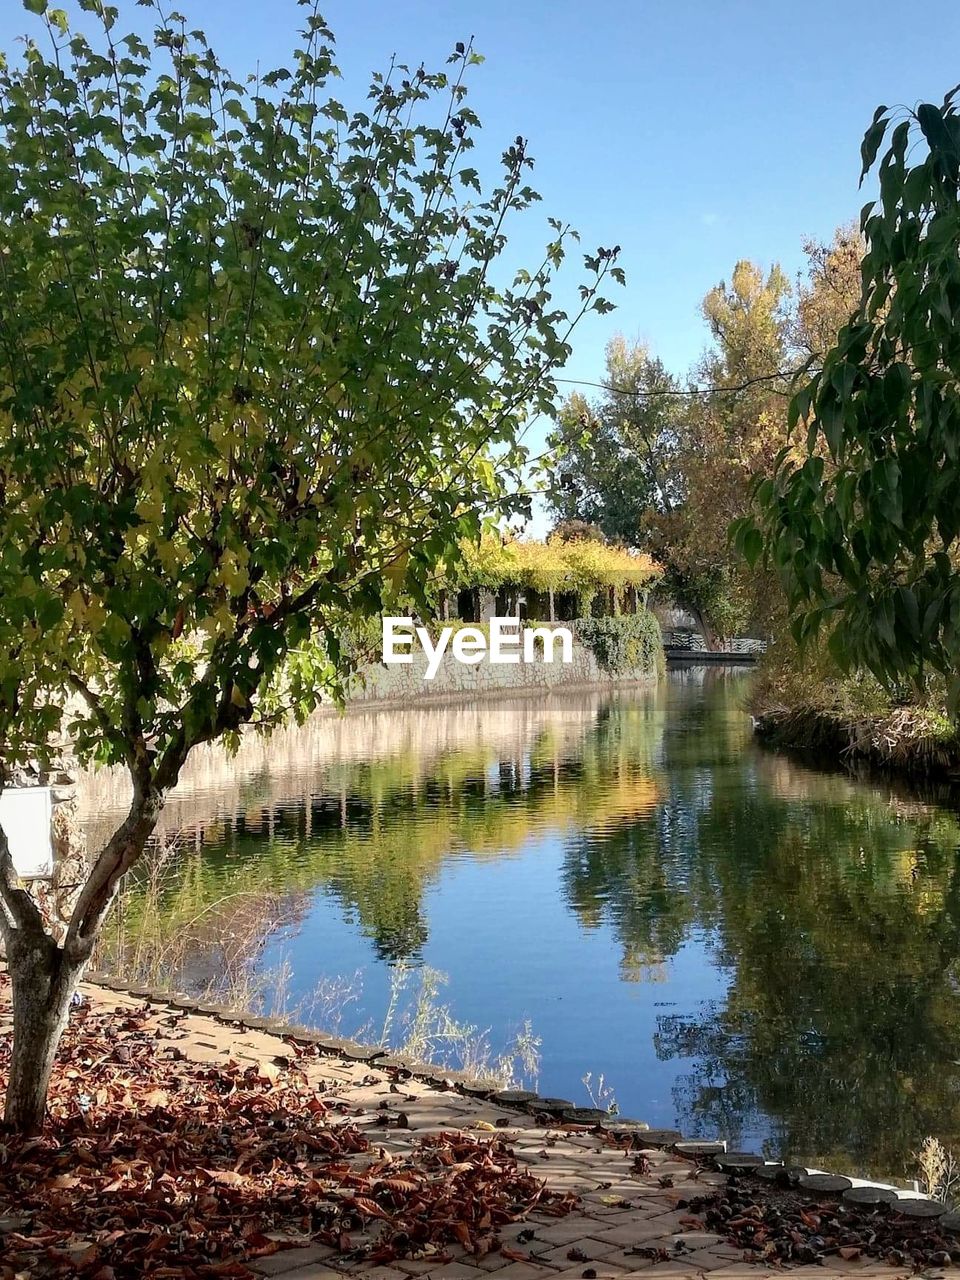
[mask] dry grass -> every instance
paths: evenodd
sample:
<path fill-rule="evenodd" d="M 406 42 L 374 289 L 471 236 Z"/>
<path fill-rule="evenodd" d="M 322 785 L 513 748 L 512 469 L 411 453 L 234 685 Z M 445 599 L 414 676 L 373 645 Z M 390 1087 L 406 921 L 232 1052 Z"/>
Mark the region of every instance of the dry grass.
<path fill-rule="evenodd" d="M 449 978 L 438 970 L 401 963 L 392 968 L 390 996 L 379 1039 L 381 1045 L 412 1059 L 462 1071 L 475 1078 L 494 1080 L 503 1088 L 536 1088 L 539 1080 L 541 1039 L 534 1034 L 530 1021 L 526 1021 L 498 1054 L 491 1048 L 490 1031 L 458 1021 L 449 1007 L 440 1000 L 440 990 Z"/>
<path fill-rule="evenodd" d="M 211 902 L 194 905 L 188 893 L 177 894 L 179 881 L 177 863 L 183 848 L 179 835 L 155 839 L 136 876 L 123 885 L 93 957 L 91 968 L 116 972 L 132 983 L 157 990 L 187 990 L 211 1001 L 246 1010 L 260 1009 L 269 992 L 282 984 L 282 975 L 254 975 L 254 962 L 270 934 L 289 918 L 289 903 L 283 896 L 262 890 L 227 893 Z"/>
<path fill-rule="evenodd" d="M 958 1192 L 960 1192 L 960 1167 L 954 1154 L 935 1137 L 928 1136 L 914 1156 L 920 1176 L 920 1188 L 924 1193 L 952 1206 L 956 1205 Z"/>

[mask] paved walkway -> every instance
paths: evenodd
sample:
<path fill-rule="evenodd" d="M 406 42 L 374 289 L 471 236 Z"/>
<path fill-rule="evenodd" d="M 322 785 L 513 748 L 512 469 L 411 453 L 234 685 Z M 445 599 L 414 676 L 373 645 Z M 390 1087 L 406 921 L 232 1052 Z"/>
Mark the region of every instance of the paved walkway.
<path fill-rule="evenodd" d="M 527 1220 L 504 1227 L 497 1233 L 511 1257 L 496 1251 L 478 1259 L 453 1244 L 447 1248 L 453 1259 L 441 1265 L 431 1260 L 399 1261 L 385 1267 L 347 1261 L 325 1246 L 285 1250 L 250 1265 L 255 1272 L 288 1280 L 340 1280 L 353 1273 L 367 1280 L 481 1280 L 481 1273 L 495 1273 L 497 1280 L 606 1280 L 646 1271 L 657 1275 L 762 1280 L 785 1273 L 745 1262 L 742 1254 L 718 1236 L 705 1232 L 677 1204 L 723 1182 L 722 1174 L 704 1171 L 670 1150 L 642 1144 L 628 1151 L 611 1147 L 587 1126 L 545 1126 L 541 1117 L 466 1095 L 438 1080 L 404 1079 L 399 1093 L 389 1071 L 370 1063 L 332 1055 L 298 1060 L 310 1082 L 323 1087 L 325 1102 L 336 1096 L 351 1106 L 350 1118 L 377 1147 L 403 1154 L 424 1134 L 459 1129 L 476 1134 L 494 1129 L 508 1137 L 518 1159 L 556 1191 L 577 1193 L 581 1207 L 562 1219 L 534 1211 Z M 162 1037 L 173 1038 L 179 1051 L 194 1061 L 222 1062 L 229 1057 L 282 1070 L 282 1059 L 294 1055 L 291 1046 L 269 1032 L 230 1025 L 202 1013 L 185 1011 L 171 1027 L 169 1004 L 158 1002 L 151 1023 Z M 897 1277 L 900 1273 L 888 1266 L 838 1263 L 810 1271 L 815 1277 Z M 142 997 L 87 984 L 81 989 L 96 1007 L 142 1007 Z"/>

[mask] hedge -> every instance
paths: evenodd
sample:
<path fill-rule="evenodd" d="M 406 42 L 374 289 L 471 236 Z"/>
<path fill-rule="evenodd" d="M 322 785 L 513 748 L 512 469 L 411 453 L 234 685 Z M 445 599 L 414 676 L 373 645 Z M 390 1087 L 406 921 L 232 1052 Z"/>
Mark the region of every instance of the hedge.
<path fill-rule="evenodd" d="M 658 622 L 650 610 L 642 609 L 635 614 L 582 618 L 575 624 L 579 641 L 592 651 L 600 667 L 610 673 L 621 673 L 633 669 L 662 672 L 665 662 L 661 630 Z"/>

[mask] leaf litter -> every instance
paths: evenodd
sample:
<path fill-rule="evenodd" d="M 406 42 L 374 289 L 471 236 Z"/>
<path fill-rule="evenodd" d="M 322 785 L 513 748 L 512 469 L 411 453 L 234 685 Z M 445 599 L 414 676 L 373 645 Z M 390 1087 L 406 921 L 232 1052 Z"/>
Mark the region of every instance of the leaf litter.
<path fill-rule="evenodd" d="M 50 1089 L 47 1127 L 38 1139 L 0 1133 L 0 1218 L 12 1218 L 0 1239 L 0 1280 L 69 1277 L 93 1279 L 253 1277 L 250 1263 L 281 1250 L 313 1245 L 327 1246 L 341 1259 L 386 1264 L 398 1258 L 429 1258 L 442 1266 L 454 1244 L 476 1257 L 504 1250 L 497 1232 L 506 1224 L 524 1219 L 534 1208 L 560 1217 L 576 1205 L 575 1195 L 553 1193 L 519 1164 L 502 1136 L 474 1136 L 458 1131 L 426 1135 L 405 1153 L 373 1146 L 355 1122 L 355 1108 L 311 1086 L 295 1062 L 276 1072 L 230 1060 L 216 1065 L 162 1052 L 150 1008 L 105 1010 L 84 1006 L 74 1009 L 61 1046 Z M 0 1087 L 5 1084 L 10 1050 L 9 1037 L 0 1043 Z"/>

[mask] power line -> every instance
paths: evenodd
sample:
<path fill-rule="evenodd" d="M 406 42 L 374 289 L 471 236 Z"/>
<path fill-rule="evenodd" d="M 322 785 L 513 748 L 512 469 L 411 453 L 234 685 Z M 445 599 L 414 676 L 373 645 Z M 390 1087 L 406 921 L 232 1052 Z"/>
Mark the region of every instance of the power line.
<path fill-rule="evenodd" d="M 799 370 L 789 370 L 755 377 L 735 385 L 698 388 L 671 388 L 640 390 L 627 389 L 600 382 L 557 377 L 554 382 L 600 389 L 616 394 L 644 398 L 659 396 L 692 397 L 720 394 L 736 394 L 757 385 L 782 380 L 790 380 L 797 376 Z"/>

